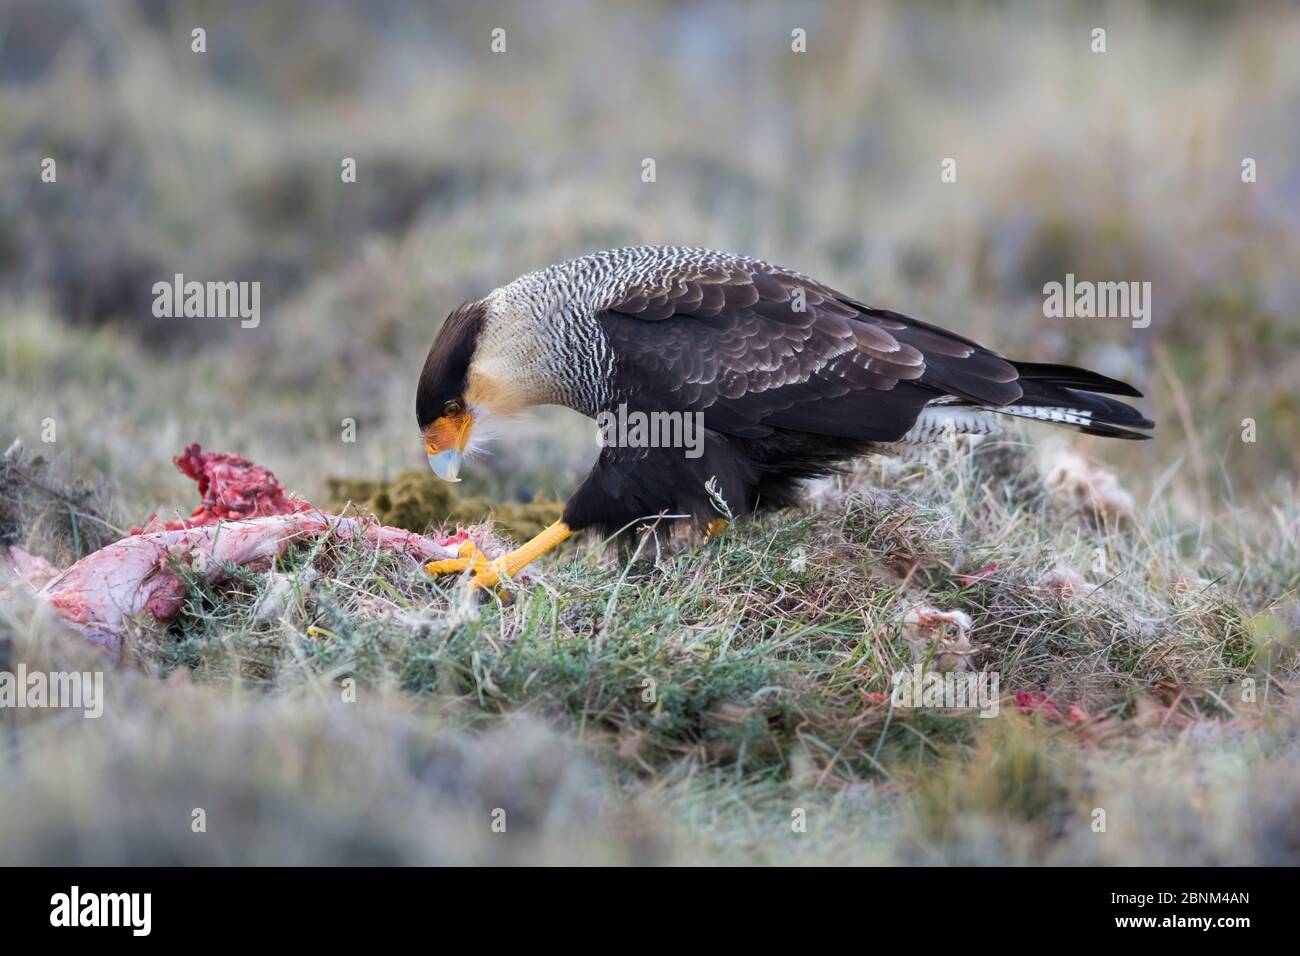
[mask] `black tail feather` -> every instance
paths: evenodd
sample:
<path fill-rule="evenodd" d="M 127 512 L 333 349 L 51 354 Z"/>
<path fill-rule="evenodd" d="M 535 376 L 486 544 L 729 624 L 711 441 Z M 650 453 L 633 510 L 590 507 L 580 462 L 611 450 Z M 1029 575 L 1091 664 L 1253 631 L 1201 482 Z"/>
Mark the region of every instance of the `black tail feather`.
<path fill-rule="evenodd" d="M 1093 371 L 1066 365 L 1043 363 L 1013 362 L 1022 382 L 1034 382 L 1104 394 L 1143 398 L 1143 393 L 1127 383 L 1107 377 Z"/>
<path fill-rule="evenodd" d="M 1112 394 L 1141 397 L 1142 393 L 1127 384 L 1084 369 L 1061 365 L 1016 362 L 1015 366 L 1020 374 L 1019 383 L 1024 391 L 1021 398 L 1004 406 L 987 406 L 991 411 L 1070 427 L 1085 434 L 1134 440 L 1148 439 L 1152 437 L 1134 429 L 1153 429 L 1156 424 L 1132 406 L 1107 396 Z"/>

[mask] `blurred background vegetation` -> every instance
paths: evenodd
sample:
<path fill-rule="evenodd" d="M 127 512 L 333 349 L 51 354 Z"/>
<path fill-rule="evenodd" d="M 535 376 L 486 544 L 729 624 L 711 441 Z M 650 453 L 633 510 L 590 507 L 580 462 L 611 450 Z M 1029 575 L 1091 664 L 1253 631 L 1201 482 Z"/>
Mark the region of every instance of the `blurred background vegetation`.
<path fill-rule="evenodd" d="M 1232 499 L 1285 495 L 1300 454 L 1300 320 L 1300 59 L 1300 14 L 1292 4 L 1224 4 L 599 3 L 213 2 L 4 0 L 0 15 L 0 438 L 16 438 L 115 490 L 126 521 L 159 507 L 188 509 L 192 492 L 168 459 L 191 440 L 253 456 L 306 496 L 323 496 L 327 477 L 383 479 L 422 462 L 413 413 L 414 380 L 440 320 L 456 305 L 537 267 L 600 247 L 679 242 L 753 254 L 814 274 L 853 295 L 955 328 L 1024 359 L 1077 362 L 1138 383 L 1161 427 L 1153 444 L 1104 449 L 1139 494 L 1157 489 L 1194 515 Z M 591 428 L 559 410 L 521 422 L 471 474 L 481 490 L 506 499 L 565 494 L 596 452 Z M 1155 321 L 1143 331 L 1120 319 L 1045 319 L 1041 286 L 1070 272 L 1082 279 L 1152 281 Z M 236 319 L 154 319 L 152 285 L 179 273 L 198 281 L 260 280 L 261 327 L 243 330 Z M 56 158 L 58 183 L 40 182 L 42 158 Z M 940 182 L 940 162 L 957 159 L 957 183 Z M 1257 420 L 1258 442 L 1241 442 L 1242 418 Z M 357 182 L 341 182 L 342 158 L 357 160 Z M 44 419 L 56 420 L 57 443 L 41 446 Z M 193 28 L 206 29 L 207 53 L 191 52 Z M 1091 52 L 1093 28 L 1107 30 L 1107 52 Z M 1257 161 L 1258 182 L 1242 183 L 1243 158 Z M 806 30 L 807 53 L 791 52 L 794 29 Z M 357 421 L 356 443 L 340 440 L 345 418 Z M 644 158 L 656 160 L 656 182 L 641 181 Z M 491 51 L 495 28 L 505 30 L 506 52 Z"/>
<path fill-rule="evenodd" d="M 1079 363 L 1137 383 L 1160 426 L 1152 443 L 1072 441 L 1113 468 L 1138 501 L 1137 520 L 1105 528 L 1041 492 L 1043 478 L 1013 441 L 945 468 L 872 462 L 809 510 L 742 525 L 709 548 L 666 557 L 657 574 L 631 575 L 579 551 L 509 603 L 477 605 L 364 553 L 195 589 L 178 624 L 135 634 L 139 667 L 114 670 L 103 721 L 64 720 L 58 711 L 5 711 L 0 857 L 4 862 L 840 862 L 1293 863 L 1300 859 L 1300 766 L 1292 688 L 1300 623 L 1294 476 L 1300 457 L 1300 9 L 1288 3 L 695 3 L 0 0 L 0 451 L 17 437 L 62 471 L 53 506 L 37 464 L 0 456 L 0 544 L 40 542 L 62 564 L 156 512 L 190 511 L 195 491 L 169 460 L 191 442 L 247 455 L 322 506 L 346 486 L 401 513 L 425 492 L 378 485 L 424 463 L 413 412 L 415 379 L 440 321 L 455 305 L 549 262 L 622 243 L 682 243 L 752 254 L 813 274 L 853 296 L 964 332 L 1020 359 Z M 1035 687 L 1089 707 L 1098 721 L 1061 729 L 1005 708 L 1002 721 L 894 714 L 881 692 L 908 651 L 897 618 L 914 599 L 967 610 L 1004 692 Z M 511 428 L 456 488 L 495 502 L 566 496 L 597 452 L 592 425 L 563 410 L 541 410 Z M 16 602 L 0 601 L 0 669 L 98 669 L 95 652 Z M 1044 318 L 1042 286 L 1066 277 L 1153 283 L 1153 321 Z M 261 282 L 261 322 L 153 317 L 153 283 L 188 280 Z M 257 611 L 287 573 L 300 598 L 274 621 Z M 344 676 L 356 676 L 363 706 L 327 705 Z M 1249 677 L 1263 690 L 1258 710 L 1223 688 Z M 495 807 L 511 808 L 510 843 L 485 827 Z M 191 839 L 193 807 L 211 813 L 214 840 Z M 1112 812 L 1112 835 L 1097 838 L 1088 815 L 1098 805 Z M 810 810 L 807 836 L 790 831 L 791 806 Z M 1290 709 L 1284 720 L 1263 706 L 1270 691 Z M 647 674 L 661 683 L 653 708 L 643 698 Z M 57 183 L 40 181 L 45 157 L 57 160 Z M 1061 588 L 1060 566 L 1088 588 Z"/>

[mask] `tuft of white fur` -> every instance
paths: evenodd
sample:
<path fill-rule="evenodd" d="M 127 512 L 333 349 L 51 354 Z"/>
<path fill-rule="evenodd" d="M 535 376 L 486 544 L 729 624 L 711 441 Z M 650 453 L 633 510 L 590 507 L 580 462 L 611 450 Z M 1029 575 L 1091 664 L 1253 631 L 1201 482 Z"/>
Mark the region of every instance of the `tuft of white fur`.
<path fill-rule="evenodd" d="M 1085 577 L 1067 564 L 1059 562 L 1050 569 L 1041 574 L 1034 583 L 1034 589 L 1043 594 L 1058 596 L 1067 600 L 1083 595 L 1090 587 Z"/>
<path fill-rule="evenodd" d="M 929 659 L 936 670 L 962 672 L 975 670 L 970 658 L 976 652 L 969 639 L 974 624 L 968 614 L 960 610 L 944 611 L 924 604 L 911 607 L 904 615 L 902 621 L 903 632 L 911 647 L 914 665 L 920 667 Z"/>
<path fill-rule="evenodd" d="M 1136 505 L 1131 495 L 1121 487 L 1114 473 L 1089 462 L 1076 452 L 1062 445 L 1047 445 L 1040 450 L 1040 470 L 1046 488 L 1055 496 L 1069 502 L 1079 509 L 1095 515 L 1104 520 L 1122 520 L 1134 518 L 1136 512 Z"/>

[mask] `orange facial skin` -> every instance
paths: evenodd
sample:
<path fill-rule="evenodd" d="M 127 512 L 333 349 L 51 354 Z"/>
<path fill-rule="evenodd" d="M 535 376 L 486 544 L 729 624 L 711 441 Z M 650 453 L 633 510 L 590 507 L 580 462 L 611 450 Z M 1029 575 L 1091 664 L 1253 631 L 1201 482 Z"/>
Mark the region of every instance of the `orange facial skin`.
<path fill-rule="evenodd" d="M 463 452 L 468 442 L 472 424 L 472 416 L 468 412 L 453 416 L 443 416 L 436 419 L 427 426 L 423 433 L 423 437 L 426 453 L 431 455 L 451 449 Z"/>

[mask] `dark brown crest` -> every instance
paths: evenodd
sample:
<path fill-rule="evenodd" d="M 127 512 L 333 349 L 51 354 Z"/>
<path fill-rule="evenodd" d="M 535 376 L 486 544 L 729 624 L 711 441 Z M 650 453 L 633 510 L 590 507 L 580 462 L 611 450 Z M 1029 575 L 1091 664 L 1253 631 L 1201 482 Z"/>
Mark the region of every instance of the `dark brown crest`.
<path fill-rule="evenodd" d="M 442 409 L 449 400 L 463 401 L 467 383 L 468 371 L 476 349 L 478 338 L 487 318 L 487 307 L 483 301 L 462 304 L 448 316 L 438 333 L 426 358 L 417 388 L 416 407 L 418 424 L 422 430 L 442 413 Z"/>

